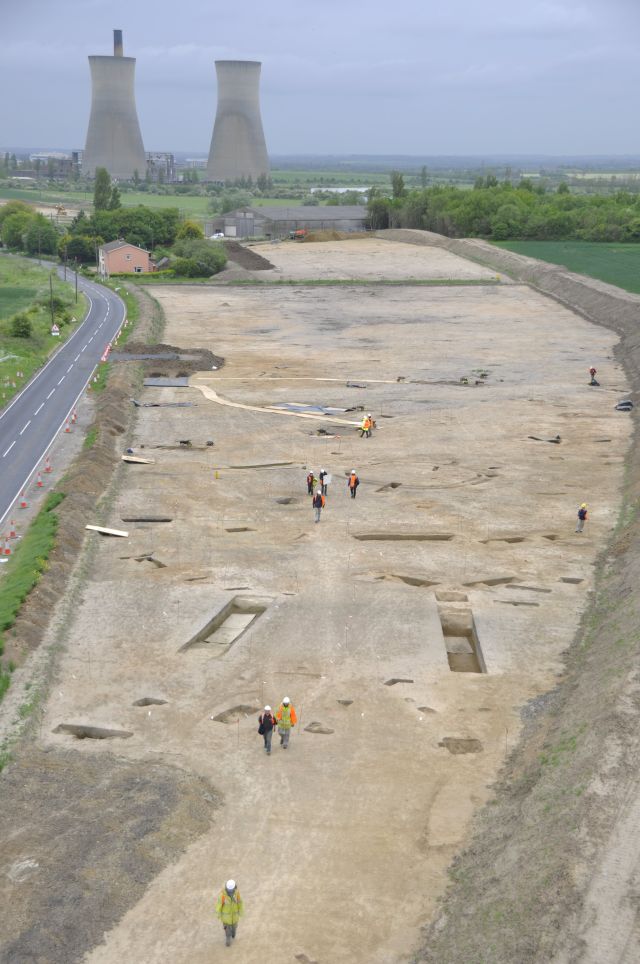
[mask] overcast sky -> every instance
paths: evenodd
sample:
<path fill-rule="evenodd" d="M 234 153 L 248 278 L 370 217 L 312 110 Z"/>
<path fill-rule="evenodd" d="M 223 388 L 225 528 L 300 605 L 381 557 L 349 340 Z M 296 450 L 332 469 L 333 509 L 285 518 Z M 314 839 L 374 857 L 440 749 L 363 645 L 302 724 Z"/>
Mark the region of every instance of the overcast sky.
<path fill-rule="evenodd" d="M 262 113 L 269 153 L 465 154 L 526 153 L 573 154 L 639 154 L 638 94 L 640 89 L 640 0 L 353 0 L 184 0 L 0 0 L 0 146 L 83 147 L 90 108 L 89 54 L 112 54 L 112 28 L 124 30 L 125 55 L 137 57 L 136 84 L 138 113 L 146 150 L 208 151 L 216 105 L 215 59 L 253 59 L 262 61 Z"/>

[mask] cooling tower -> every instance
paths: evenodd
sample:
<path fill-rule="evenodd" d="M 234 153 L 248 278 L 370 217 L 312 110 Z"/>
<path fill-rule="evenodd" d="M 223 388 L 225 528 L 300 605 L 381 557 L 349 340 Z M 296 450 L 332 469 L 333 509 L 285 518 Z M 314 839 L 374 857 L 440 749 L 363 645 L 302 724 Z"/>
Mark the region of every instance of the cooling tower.
<path fill-rule="evenodd" d="M 260 174 L 269 174 L 269 163 L 260 112 L 259 85 L 261 66 L 260 62 L 244 61 L 216 61 L 216 68 L 218 84 L 218 103 L 207 168 L 207 180 L 232 181 L 239 178 L 251 176 L 255 180 Z"/>
<path fill-rule="evenodd" d="M 92 103 L 83 162 L 83 173 L 94 176 L 96 167 L 105 167 L 112 177 L 122 179 L 131 179 L 136 169 L 142 179 L 146 171 L 146 158 L 136 111 L 134 87 L 135 58 L 123 57 L 122 32 L 117 29 L 114 33 L 114 56 L 89 56 L 92 84 Z"/>

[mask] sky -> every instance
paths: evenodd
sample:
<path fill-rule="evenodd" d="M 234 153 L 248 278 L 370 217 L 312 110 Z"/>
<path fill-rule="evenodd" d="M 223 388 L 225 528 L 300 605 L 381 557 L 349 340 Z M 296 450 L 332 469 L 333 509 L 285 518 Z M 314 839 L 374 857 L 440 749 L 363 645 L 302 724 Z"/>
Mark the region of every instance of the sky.
<path fill-rule="evenodd" d="M 215 59 L 260 60 L 262 116 L 269 154 L 407 154 L 411 155 L 568 154 L 640 154 L 638 95 L 640 88 L 640 0 L 384 0 L 237 0 L 228 4 L 215 0 L 152 0 L 148 4 L 129 0 L 0 0 L 0 146 L 83 148 L 92 98 L 87 55 L 112 53 L 112 29 L 123 29 L 125 55 L 136 57 L 136 100 L 146 150 L 188 151 L 196 156 L 208 152 L 216 106 Z"/>

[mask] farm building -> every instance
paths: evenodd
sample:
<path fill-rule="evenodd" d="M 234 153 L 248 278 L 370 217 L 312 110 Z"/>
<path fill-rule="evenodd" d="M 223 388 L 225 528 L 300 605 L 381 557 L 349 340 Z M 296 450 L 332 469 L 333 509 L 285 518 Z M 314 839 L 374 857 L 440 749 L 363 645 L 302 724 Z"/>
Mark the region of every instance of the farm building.
<path fill-rule="evenodd" d="M 276 238 L 285 237 L 292 231 L 304 229 L 309 231 L 332 230 L 347 232 L 364 231 L 366 224 L 367 210 L 365 206 L 354 205 L 344 206 L 284 206 L 246 207 L 237 209 L 206 223 L 206 233 L 209 237 L 217 231 L 222 231 L 226 237 L 272 237 Z"/>
<path fill-rule="evenodd" d="M 147 273 L 156 269 L 151 259 L 149 251 L 120 239 L 101 245 L 98 250 L 98 272 L 101 277 L 108 277 L 113 274 L 128 273 Z"/>

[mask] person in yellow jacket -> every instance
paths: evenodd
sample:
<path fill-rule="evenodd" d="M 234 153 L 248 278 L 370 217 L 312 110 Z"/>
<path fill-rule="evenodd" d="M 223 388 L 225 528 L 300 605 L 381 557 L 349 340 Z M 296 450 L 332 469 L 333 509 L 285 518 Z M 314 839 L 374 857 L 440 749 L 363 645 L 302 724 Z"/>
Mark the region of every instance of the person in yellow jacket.
<path fill-rule="evenodd" d="M 225 932 L 226 940 L 226 946 L 230 946 L 233 938 L 235 940 L 239 918 L 244 914 L 244 905 L 238 888 L 234 879 L 229 879 L 221 891 L 218 898 L 216 908 L 216 914 L 221 921 Z"/>
<path fill-rule="evenodd" d="M 276 721 L 277 719 L 281 745 L 285 750 L 288 746 L 291 730 L 297 723 L 297 717 L 295 709 L 291 703 L 289 697 L 285 696 L 276 714 Z"/>

